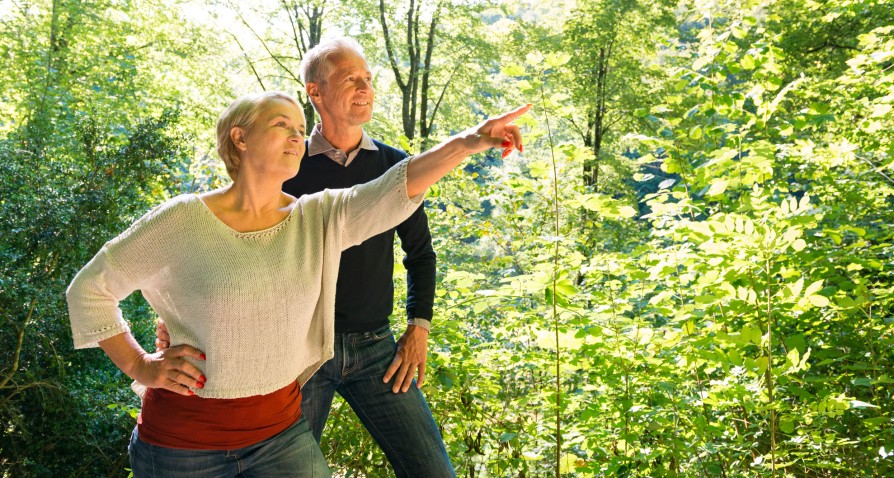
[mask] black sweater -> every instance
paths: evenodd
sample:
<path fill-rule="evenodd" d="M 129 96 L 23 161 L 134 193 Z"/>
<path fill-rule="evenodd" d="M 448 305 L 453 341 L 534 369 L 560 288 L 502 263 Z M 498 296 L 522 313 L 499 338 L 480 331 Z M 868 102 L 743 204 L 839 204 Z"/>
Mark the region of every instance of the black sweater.
<path fill-rule="evenodd" d="M 393 280 L 395 230 L 401 240 L 401 245 L 406 254 L 403 263 L 407 271 L 408 289 L 406 307 L 408 318 L 419 318 L 431 320 L 436 278 L 436 259 L 424 209 L 421 205 L 408 219 L 393 229 L 373 237 L 358 245 L 342 252 L 336 291 L 335 331 L 339 333 L 348 333 L 373 331 L 389 324 L 389 317 L 393 310 L 394 293 Z M 346 188 L 373 180 L 406 157 L 406 153 L 374 140 L 379 151 L 362 149 L 346 168 L 322 154 L 309 157 L 306 151 L 297 175 L 283 184 L 283 191 L 297 197 L 329 189 Z"/>

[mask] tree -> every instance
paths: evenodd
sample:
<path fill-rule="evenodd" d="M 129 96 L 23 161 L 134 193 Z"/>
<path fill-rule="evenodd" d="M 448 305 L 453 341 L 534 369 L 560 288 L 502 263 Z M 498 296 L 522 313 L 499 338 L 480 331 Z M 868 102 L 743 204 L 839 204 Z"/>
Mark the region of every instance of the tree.
<path fill-rule="evenodd" d="M 493 56 L 493 48 L 479 34 L 483 26 L 480 16 L 481 8 L 461 2 L 439 1 L 433 4 L 423 0 L 411 0 L 402 15 L 397 14 L 405 7 L 397 8 L 386 4 L 385 0 L 378 0 L 375 11 L 381 28 L 381 40 L 384 44 L 385 58 L 401 95 L 401 117 L 403 134 L 411 143 L 416 139 L 423 148 L 430 145 L 434 129 L 445 101 L 449 101 L 459 93 L 455 89 L 456 82 L 474 78 L 469 72 L 470 66 L 483 67 Z M 401 36 L 395 35 L 396 30 L 406 32 Z"/>
<path fill-rule="evenodd" d="M 195 188 L 188 168 L 194 148 L 209 133 L 206 110 L 220 92 L 221 77 L 198 72 L 194 62 L 202 62 L 206 53 L 217 51 L 213 37 L 185 22 L 162 21 L 176 5 L 160 4 L 133 10 L 117 2 L 48 0 L 13 5 L 0 26 L 2 71 L 24 72 L 16 77 L 5 74 L 0 90 L 11 102 L 0 144 L 0 153 L 6 166 L 0 174 L 0 220 L 4 225 L 0 239 L 0 312 L 3 322 L 0 335 L 0 466 L 6 472 L 25 476 L 124 475 L 126 440 L 137 401 L 128 390 L 127 381 L 100 352 L 74 353 L 63 292 L 76 271 L 110 238 L 165 195 Z M 146 306 L 131 300 L 123 306 L 139 335 L 150 328 Z M 199 130 L 205 133 L 189 139 L 188 132 Z"/>
<path fill-rule="evenodd" d="M 315 112 L 312 104 L 303 93 L 304 83 L 298 73 L 298 67 L 306 51 L 319 44 L 327 25 L 327 17 L 340 9 L 339 5 L 331 5 L 321 1 L 300 2 L 293 0 L 280 0 L 275 9 L 270 6 L 248 7 L 242 4 L 229 4 L 230 10 L 236 14 L 247 33 L 248 39 L 239 40 L 241 35 L 231 32 L 229 34 L 241 53 L 245 63 L 262 90 L 267 90 L 269 86 L 288 91 L 292 91 L 301 104 L 308 124 L 314 124 Z M 250 40 L 258 43 L 262 51 L 258 51 L 243 44 Z"/>
<path fill-rule="evenodd" d="M 600 186 L 600 162 L 604 161 L 605 139 L 612 129 L 625 130 L 638 124 L 633 112 L 647 101 L 645 96 L 646 80 L 649 75 L 649 59 L 654 58 L 660 45 L 656 39 L 662 37 L 670 25 L 672 4 L 665 2 L 637 2 L 615 1 L 611 2 L 581 2 L 569 18 L 564 28 L 563 50 L 575 52 L 568 63 L 567 81 L 578 114 L 569 116 L 569 120 L 594 156 L 583 164 L 584 185 L 596 192 Z"/>

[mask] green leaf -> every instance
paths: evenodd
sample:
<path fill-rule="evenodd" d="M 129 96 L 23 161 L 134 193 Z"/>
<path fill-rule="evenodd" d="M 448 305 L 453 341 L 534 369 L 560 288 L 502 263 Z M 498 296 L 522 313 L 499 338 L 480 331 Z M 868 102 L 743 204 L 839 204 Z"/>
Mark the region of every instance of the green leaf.
<path fill-rule="evenodd" d="M 782 419 L 779 423 L 779 429 L 784 433 L 789 434 L 793 433 L 795 429 L 795 425 L 793 421 L 789 419 Z"/>
<path fill-rule="evenodd" d="M 501 71 L 505 75 L 514 77 L 525 76 L 526 72 L 523 66 L 515 64 L 504 65 Z"/>
<path fill-rule="evenodd" d="M 544 62 L 544 55 L 538 51 L 534 51 L 527 54 L 525 59 L 527 64 L 531 66 L 538 67 Z"/>
<path fill-rule="evenodd" d="M 439 383 L 447 390 L 452 389 L 454 384 L 454 380 L 450 376 L 445 373 L 438 373 L 438 379 Z"/>
<path fill-rule="evenodd" d="M 817 295 L 812 295 L 807 297 L 810 303 L 817 307 L 824 307 L 828 306 L 830 302 L 825 296 Z"/>
<path fill-rule="evenodd" d="M 729 181 L 725 179 L 717 179 L 712 182 L 711 186 L 706 195 L 710 197 L 714 197 L 722 195 L 728 187 Z"/>
<path fill-rule="evenodd" d="M 875 417 L 871 418 L 868 418 L 862 421 L 864 424 L 871 427 L 879 427 L 887 424 L 891 422 L 891 419 L 888 417 Z"/>
<path fill-rule="evenodd" d="M 559 52 L 555 53 L 551 53 L 546 56 L 546 65 L 551 68 L 556 68 L 566 64 L 571 58 L 571 54 L 564 52 Z"/>
<path fill-rule="evenodd" d="M 699 140 L 702 136 L 702 128 L 699 126 L 694 126 L 689 132 L 689 137 L 694 140 Z"/>
<path fill-rule="evenodd" d="M 630 206 L 623 206 L 618 209 L 618 214 L 620 217 L 628 219 L 634 217 L 637 213 L 636 209 Z"/>
<path fill-rule="evenodd" d="M 556 289 L 557 293 L 566 297 L 576 295 L 578 292 L 578 290 L 572 282 L 567 279 L 561 279 L 556 282 Z"/>

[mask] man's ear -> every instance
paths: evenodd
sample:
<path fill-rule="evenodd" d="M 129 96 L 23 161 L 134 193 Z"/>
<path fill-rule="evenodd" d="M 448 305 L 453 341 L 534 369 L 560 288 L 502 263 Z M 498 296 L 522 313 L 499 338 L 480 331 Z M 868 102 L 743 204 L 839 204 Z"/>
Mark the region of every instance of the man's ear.
<path fill-rule="evenodd" d="M 320 97 L 321 93 L 319 84 L 315 82 L 308 82 L 305 86 L 305 90 L 309 99 L 318 101 Z"/>
<path fill-rule="evenodd" d="M 239 126 L 235 126 L 230 129 L 230 136 L 231 140 L 238 150 L 244 151 L 248 148 L 245 139 L 245 130 Z"/>

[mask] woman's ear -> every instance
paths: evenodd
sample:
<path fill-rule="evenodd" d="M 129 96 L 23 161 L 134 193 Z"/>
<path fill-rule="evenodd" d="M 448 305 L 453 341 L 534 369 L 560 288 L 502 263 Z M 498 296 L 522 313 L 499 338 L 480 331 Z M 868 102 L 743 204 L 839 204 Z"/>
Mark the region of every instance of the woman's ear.
<path fill-rule="evenodd" d="M 245 139 L 245 130 L 238 126 L 233 126 L 230 131 L 230 136 L 231 140 L 238 150 L 244 151 L 248 148 Z"/>

